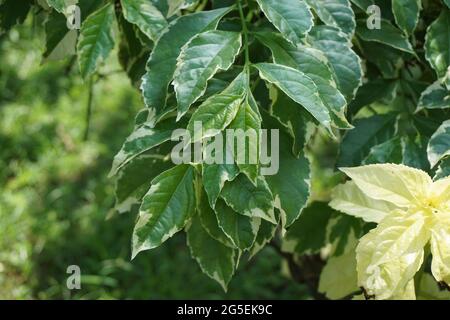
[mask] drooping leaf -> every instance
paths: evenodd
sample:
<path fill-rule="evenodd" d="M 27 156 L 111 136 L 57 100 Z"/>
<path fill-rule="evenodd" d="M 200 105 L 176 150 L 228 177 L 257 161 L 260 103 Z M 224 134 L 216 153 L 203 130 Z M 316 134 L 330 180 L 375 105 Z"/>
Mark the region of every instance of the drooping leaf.
<path fill-rule="evenodd" d="M 43 54 L 44 60 L 58 60 L 76 54 L 77 32 L 76 30 L 71 30 L 67 28 L 67 17 L 55 10 L 50 13 L 46 22 L 45 23 L 46 47 L 45 51 Z M 81 14 L 80 19 L 81 23 L 103 3 L 99 0 L 81 0 L 76 4 L 80 9 Z"/>
<path fill-rule="evenodd" d="M 208 200 L 204 191 L 200 191 L 196 198 L 197 202 L 197 211 L 199 218 L 204 230 L 214 239 L 218 241 L 224 245 L 232 248 L 236 248 L 236 247 L 228 236 L 224 232 L 219 226 L 218 219 L 216 213 L 209 205 Z"/>
<path fill-rule="evenodd" d="M 56 10 L 57 12 L 62 13 L 64 14 L 68 6 L 76 4 L 78 2 L 75 0 L 47 0 L 48 5 Z"/>
<path fill-rule="evenodd" d="M 307 0 L 306 2 L 312 7 L 322 21 L 327 25 L 335 27 L 339 29 L 344 33 L 350 38 L 352 37 L 356 26 L 355 17 L 352 9 L 349 0 Z"/>
<path fill-rule="evenodd" d="M 168 24 L 165 18 L 161 12 L 155 7 L 151 1 L 145 0 L 121 0 L 123 14 L 126 20 L 133 24 L 137 25 L 142 32 L 152 40 L 156 41 L 159 37 Z"/>
<path fill-rule="evenodd" d="M 387 20 L 383 19 L 381 21 L 381 29 L 368 29 L 366 24 L 366 20 L 359 20 L 356 29 L 356 33 L 359 37 L 365 41 L 369 41 L 381 43 L 392 47 L 399 50 L 409 53 L 414 54 L 414 51 L 409 41 L 402 31 L 397 28 Z"/>
<path fill-rule="evenodd" d="M 288 40 L 294 44 L 300 43 L 301 41 L 313 26 L 313 16 L 305 2 L 302 0 L 256 0 L 266 16 L 271 22 L 281 33 Z"/>
<path fill-rule="evenodd" d="M 204 162 L 202 166 L 203 185 L 207 194 L 210 206 L 213 208 L 226 181 L 230 181 L 234 180 L 239 173 L 239 168 L 235 163 L 233 159 L 233 154 L 226 143 L 223 143 L 222 161 L 212 161 L 215 159 L 210 159 L 208 154 L 205 155 Z M 227 161 L 227 159 L 231 159 L 231 161 Z M 210 156 L 215 156 L 215 153 L 214 154 Z M 218 152 L 216 149 L 215 152 Z"/>
<path fill-rule="evenodd" d="M 261 33 L 256 35 L 260 41 L 271 49 L 273 57 L 275 63 L 291 67 L 299 71 L 304 73 L 311 78 L 317 87 L 321 100 L 327 108 L 332 119 L 332 125 L 338 128 L 346 129 L 351 128 L 345 117 L 345 113 L 347 105 L 345 98 L 338 90 L 328 63 L 328 61 L 324 54 L 319 50 L 302 45 L 294 46 L 282 38 L 272 33 Z"/>
<path fill-rule="evenodd" d="M 214 208 L 217 216 L 218 224 L 221 229 L 229 238 L 235 246 L 241 250 L 246 250 L 250 248 L 255 241 L 261 222 L 261 218 L 252 218 L 240 214 L 236 212 L 228 206 L 226 204 L 223 200 L 219 200 Z"/>
<path fill-rule="evenodd" d="M 107 5 L 91 14 L 84 22 L 81 27 L 79 40 L 77 45 L 78 61 L 82 77 L 85 79 L 97 70 L 100 61 L 105 60 L 114 46 L 113 24 L 115 20 L 114 13 L 114 7 L 111 3 Z"/>
<path fill-rule="evenodd" d="M 235 272 L 237 251 L 224 245 L 211 237 L 209 235 L 203 228 L 197 216 L 192 222 L 187 230 L 187 244 L 190 249 L 191 255 L 197 262 L 204 273 L 211 278 L 219 283 L 226 292 L 227 286 Z"/>
<path fill-rule="evenodd" d="M 179 231 L 183 229 L 193 215 L 195 211 L 194 171 L 193 166 L 182 164 L 166 171 L 157 176 L 152 182 L 152 186 L 143 199 L 140 209 L 139 217 L 134 229 L 133 234 L 132 248 L 133 250 L 132 256 L 134 257 L 141 251 L 152 249 L 160 245 Z"/>
<path fill-rule="evenodd" d="M 124 213 L 130 211 L 133 205 L 138 204 L 149 189 L 151 185 L 151 181 L 160 173 L 170 168 L 173 163 L 163 154 L 158 154 L 158 152 L 153 152 L 148 154 L 144 154 L 137 157 L 128 162 L 126 166 L 122 168 L 117 176 L 115 192 L 116 200 L 115 209 L 120 213 Z"/>
<path fill-rule="evenodd" d="M 360 164 L 363 159 L 367 156 L 371 148 L 371 147 L 386 141 L 392 137 L 395 129 L 393 125 L 395 121 L 395 114 L 389 114 L 385 115 L 377 115 L 366 118 L 359 119 L 354 122 L 355 129 L 348 131 L 344 137 L 340 147 L 340 152 L 338 160 L 338 166 L 354 166 Z"/>
<path fill-rule="evenodd" d="M 422 109 L 443 109 L 450 108 L 450 91 L 448 91 L 446 87 L 441 84 L 440 81 L 436 81 L 425 90 L 421 95 L 418 105 L 417 111 L 420 111 Z"/>
<path fill-rule="evenodd" d="M 436 171 L 436 173 L 434 177 L 434 180 L 438 180 L 444 178 L 448 176 L 450 176 L 450 158 L 444 158 L 440 163 Z"/>
<path fill-rule="evenodd" d="M 375 4 L 374 0 L 352 0 L 350 1 L 358 7 L 365 12 L 367 11 L 368 7 Z"/>
<path fill-rule="evenodd" d="M 234 152 L 234 157 L 238 167 L 245 175 L 255 183 L 259 172 L 260 147 L 261 139 L 261 116 L 258 109 L 258 106 L 251 92 L 248 92 L 246 98 L 240 107 L 234 119 L 228 128 L 235 130 L 233 138 L 235 145 L 232 149 Z"/>
<path fill-rule="evenodd" d="M 274 211 L 274 203 L 273 196 L 266 182 L 262 176 L 258 177 L 257 184 L 255 185 L 244 175 L 240 173 L 232 182 L 226 182 L 224 187 L 220 195 L 227 205 L 240 214 L 253 218 L 261 218 L 275 224 L 276 222 Z"/>
<path fill-rule="evenodd" d="M 66 17 L 56 11 L 52 11 L 49 16 L 45 24 L 46 45 L 46 49 L 43 54 L 44 60 L 58 60 L 63 59 L 76 54 L 77 34 L 77 30 L 69 30 L 66 25 L 67 21 Z"/>
<path fill-rule="evenodd" d="M 279 157 L 278 172 L 273 175 L 267 175 L 266 180 L 274 196 L 275 201 L 275 205 L 281 212 L 281 219 L 283 227 L 288 227 L 297 220 L 306 204 L 310 194 L 310 164 L 303 151 L 298 157 L 293 155 L 292 150 L 292 142 L 290 137 L 278 126 L 267 116 L 264 121 L 268 128 L 279 130 Z"/>
<path fill-rule="evenodd" d="M 450 31 L 448 27 L 450 24 L 450 10 L 442 10 L 440 16 L 428 27 L 425 40 L 425 56 L 427 60 L 436 72 L 439 78 L 444 76 L 450 66 Z"/>
<path fill-rule="evenodd" d="M 271 94 L 272 103 L 270 111 L 272 115 L 280 121 L 287 129 L 293 139 L 292 152 L 297 158 L 302 153 L 306 142 L 307 124 L 311 117 L 306 110 L 300 109 L 299 111 L 299 105 L 282 92 L 277 89 L 272 91 Z"/>
<path fill-rule="evenodd" d="M 249 259 L 253 257 L 262 249 L 263 249 L 265 245 L 271 241 L 274 237 L 278 226 L 265 220 L 261 220 L 261 224 L 258 231 L 255 241 L 249 253 L 250 256 Z"/>
<path fill-rule="evenodd" d="M 419 20 L 419 16 L 421 8 L 421 0 L 392 0 L 392 6 L 393 12 L 397 25 L 404 31 L 408 34 L 412 34 L 416 27 Z"/>
<path fill-rule="evenodd" d="M 313 115 L 315 119 L 327 129 L 331 134 L 331 120 L 329 112 L 321 99 L 317 87 L 310 77 L 309 77 L 304 73 L 293 68 L 277 64 L 265 63 L 261 63 L 254 65 L 259 71 L 261 78 L 275 85 L 293 100 L 301 105 Z"/>
<path fill-rule="evenodd" d="M 362 83 L 362 73 L 361 60 L 351 48 L 347 38 L 336 28 L 328 26 L 315 26 L 308 35 L 307 41 L 314 47 L 322 51 L 327 58 L 339 90 L 345 97 L 347 101 L 351 101 Z"/>
<path fill-rule="evenodd" d="M 146 66 L 146 73 L 143 78 L 141 88 L 145 103 L 147 107 L 151 108 L 153 121 L 156 122 L 169 111 L 166 108 L 167 91 L 176 69 L 177 59 L 183 46 L 194 36 L 202 32 L 215 29 L 219 21 L 225 14 L 229 12 L 230 8 L 222 8 L 214 10 L 199 12 L 179 17 L 170 24 L 167 31 L 161 35 L 156 44 L 154 49 L 151 54 Z"/>
<path fill-rule="evenodd" d="M 432 168 L 441 160 L 446 156 L 450 155 L 450 120 L 448 120 L 443 122 L 436 132 L 434 133 L 429 142 L 427 150 L 428 155 L 428 159 Z"/>
<path fill-rule="evenodd" d="M 121 149 L 114 158 L 113 164 L 110 172 L 110 176 L 115 174 L 123 166 L 128 162 L 137 156 L 167 141 L 171 139 L 174 130 L 177 129 L 179 124 L 174 123 L 173 119 L 169 119 L 160 123 L 155 127 L 151 127 L 146 124 L 139 126 L 126 140 Z"/>
<path fill-rule="evenodd" d="M 248 82 L 247 75 L 243 72 L 222 92 L 211 97 L 202 103 L 193 114 L 189 121 L 187 128 L 191 135 L 192 142 L 196 142 L 209 137 L 213 137 L 226 128 L 233 120 L 238 112 L 244 98 L 245 93 L 248 86 Z M 203 129 L 200 131 L 196 129 L 200 125 L 199 129 Z"/>
<path fill-rule="evenodd" d="M 227 70 L 233 63 L 236 56 L 239 52 L 241 45 L 241 38 L 240 33 L 223 31 L 209 31 L 200 34 L 193 38 L 182 50 L 178 60 L 177 67 L 174 78 L 174 86 L 178 102 L 178 119 L 186 113 L 191 105 L 200 97 L 204 94 L 209 79 L 213 77 L 218 70 Z"/>

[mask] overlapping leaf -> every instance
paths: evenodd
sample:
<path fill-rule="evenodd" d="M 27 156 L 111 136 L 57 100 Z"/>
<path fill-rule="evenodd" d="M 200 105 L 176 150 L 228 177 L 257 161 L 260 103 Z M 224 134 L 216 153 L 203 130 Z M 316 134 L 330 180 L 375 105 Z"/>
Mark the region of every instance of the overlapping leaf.
<path fill-rule="evenodd" d="M 114 5 L 108 4 L 89 16 L 82 25 L 80 32 L 80 37 L 77 46 L 78 60 L 81 74 L 83 78 L 86 78 L 97 70 L 100 61 L 105 60 L 114 46 L 113 24 L 115 20 L 114 13 Z"/>
<path fill-rule="evenodd" d="M 210 32 L 201 33 L 190 41 L 183 49 L 178 59 L 177 67 L 174 78 L 174 86 L 178 102 L 178 118 L 184 115 L 192 104 L 205 92 L 208 80 L 220 69 L 227 70 L 233 63 L 236 56 L 239 52 L 241 45 L 241 37 L 239 33 L 223 31 L 208 31 Z"/>
<path fill-rule="evenodd" d="M 176 69 L 177 59 L 183 46 L 193 37 L 199 33 L 210 30 L 215 29 L 219 20 L 230 10 L 228 7 L 214 10 L 199 12 L 179 17 L 170 24 L 167 31 L 159 38 L 146 65 L 146 73 L 143 78 L 141 88 L 145 103 L 147 107 L 151 108 L 154 122 L 158 121 L 162 116 L 168 112 L 166 108 L 166 101 L 168 93 L 168 87 L 174 75 Z"/>
<path fill-rule="evenodd" d="M 137 25 L 142 32 L 155 42 L 159 37 L 168 24 L 163 14 L 153 5 L 151 1 L 145 0 L 121 0 L 122 10 L 123 8 L 123 14 L 126 20 L 133 24 Z"/>
<path fill-rule="evenodd" d="M 152 181 L 152 185 L 149 191 L 144 197 L 140 208 L 139 217 L 134 229 L 133 234 L 132 246 L 133 252 L 132 254 L 134 258 L 139 252 L 157 247 L 178 232 L 183 229 L 193 215 L 195 211 L 194 170 L 192 166 L 183 164 L 179 165 L 160 174 Z"/>
<path fill-rule="evenodd" d="M 281 33 L 287 39 L 294 44 L 299 44 L 312 27 L 313 25 L 313 17 L 309 9 L 309 8 L 303 0 L 257 0 L 262 10 L 266 16 Z"/>

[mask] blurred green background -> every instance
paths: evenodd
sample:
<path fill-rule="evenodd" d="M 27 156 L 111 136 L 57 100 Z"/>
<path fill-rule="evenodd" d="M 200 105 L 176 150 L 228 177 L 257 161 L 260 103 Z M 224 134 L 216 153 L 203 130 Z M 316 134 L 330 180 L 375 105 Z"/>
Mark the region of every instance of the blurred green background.
<path fill-rule="evenodd" d="M 141 254 L 134 261 L 130 262 L 130 240 L 135 214 L 118 215 L 114 213 L 114 181 L 106 177 L 113 157 L 132 128 L 134 116 L 142 106 L 139 92 L 132 86 L 116 61 L 117 54 L 113 54 L 101 69 L 101 75 L 94 85 L 89 141 L 83 141 L 89 88 L 79 77 L 76 65 L 70 68 L 71 58 L 56 62 L 42 62 L 43 36 L 33 26 L 33 20 L 0 37 L 0 299 L 206 299 L 221 298 L 244 299 L 306 299 L 305 289 L 284 275 L 282 262 L 273 249 L 267 248 L 248 263 L 243 261 L 226 294 L 219 285 L 202 274 L 195 261 L 190 258 L 183 234 L 176 236 L 159 249 Z M 79 265 L 82 273 L 82 289 L 69 291 L 66 286 L 68 265 Z"/>

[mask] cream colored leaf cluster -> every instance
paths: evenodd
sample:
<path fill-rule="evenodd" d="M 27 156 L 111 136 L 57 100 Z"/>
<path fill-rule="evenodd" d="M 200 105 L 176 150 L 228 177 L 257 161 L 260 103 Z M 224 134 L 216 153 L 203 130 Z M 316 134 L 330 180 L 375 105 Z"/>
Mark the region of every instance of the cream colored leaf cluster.
<path fill-rule="evenodd" d="M 351 168 L 341 168 L 352 180 L 334 189 L 330 206 L 337 210 L 379 225 L 361 238 L 356 250 L 358 285 L 366 290 L 366 295 L 376 299 L 389 299 L 414 298 L 414 276 L 424 262 L 424 248 L 429 242 L 432 255 L 432 274 L 437 281 L 448 287 L 450 283 L 450 177 L 433 182 L 429 175 L 423 171 L 402 165 L 386 164 L 377 164 Z"/>

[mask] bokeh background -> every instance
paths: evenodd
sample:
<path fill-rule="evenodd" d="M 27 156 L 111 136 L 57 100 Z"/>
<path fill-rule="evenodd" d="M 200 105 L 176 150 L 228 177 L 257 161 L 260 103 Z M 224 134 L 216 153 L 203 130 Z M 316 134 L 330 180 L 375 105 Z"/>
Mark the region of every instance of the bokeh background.
<path fill-rule="evenodd" d="M 72 57 L 61 61 L 42 62 L 43 36 L 35 25 L 35 21 L 31 20 L 7 33 L 0 36 L 0 299 L 215 299 L 219 298 L 242 299 L 299 299 L 308 298 L 304 287 L 290 279 L 282 260 L 272 248 L 268 247 L 248 263 L 243 263 L 229 286 L 228 293 L 223 292 L 219 285 L 202 274 L 195 261 L 191 259 L 182 232 L 160 248 L 140 254 L 135 260 L 130 261 L 130 240 L 136 214 L 120 215 L 114 212 L 114 181 L 107 177 L 113 157 L 132 128 L 134 116 L 142 106 L 139 93 L 121 70 L 115 54 L 102 66 L 99 79 L 93 84 L 92 109 L 88 140 L 84 139 L 86 129 L 89 86 L 82 81 Z M 79 265 L 82 273 L 82 286 L 80 290 L 68 290 L 66 285 L 68 265 Z"/>

